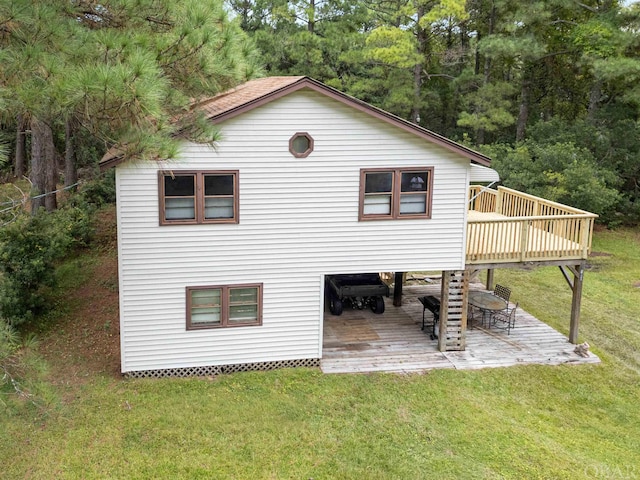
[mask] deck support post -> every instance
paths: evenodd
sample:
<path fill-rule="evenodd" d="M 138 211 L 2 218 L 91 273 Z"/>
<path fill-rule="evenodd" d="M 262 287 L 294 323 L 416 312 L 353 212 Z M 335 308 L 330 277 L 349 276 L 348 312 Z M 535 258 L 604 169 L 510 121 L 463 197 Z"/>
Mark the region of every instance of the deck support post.
<path fill-rule="evenodd" d="M 402 306 L 402 292 L 403 284 L 404 272 L 395 272 L 394 278 L 394 282 L 393 305 L 397 307 Z"/>
<path fill-rule="evenodd" d="M 438 347 L 439 351 L 464 351 L 466 347 L 467 305 L 467 300 L 470 270 L 463 270 L 461 271 L 442 271 L 441 296 L 441 302 L 439 320 L 439 324 Z"/>
<path fill-rule="evenodd" d="M 570 271 L 568 272 L 563 265 L 559 265 L 560 270 L 572 291 L 572 300 L 570 324 L 569 341 L 574 344 L 578 344 L 578 334 L 582 292 L 584 269 L 584 263 L 572 266 L 567 264 L 566 268 Z M 572 279 L 569 273 L 574 274 Z"/>
<path fill-rule="evenodd" d="M 494 290 L 494 269 L 492 268 L 487 269 L 486 285 L 486 289 L 490 291 Z"/>
<path fill-rule="evenodd" d="M 441 278 L 441 304 L 439 318 L 438 346 L 438 350 L 442 352 L 447 351 L 446 339 L 448 322 L 449 287 L 450 279 L 450 271 L 443 271 Z"/>
<path fill-rule="evenodd" d="M 574 270 L 572 270 L 574 277 L 572 292 L 572 299 L 571 316 L 569 336 L 569 341 L 574 344 L 578 344 L 578 335 L 581 303 L 584 269 L 582 265 L 576 265 Z"/>

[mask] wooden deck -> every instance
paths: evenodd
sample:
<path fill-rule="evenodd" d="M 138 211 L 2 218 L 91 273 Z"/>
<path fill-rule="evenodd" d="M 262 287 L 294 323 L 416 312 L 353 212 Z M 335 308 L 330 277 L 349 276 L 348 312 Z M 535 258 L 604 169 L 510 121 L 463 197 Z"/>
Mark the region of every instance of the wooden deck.
<path fill-rule="evenodd" d="M 325 312 L 323 356 L 320 369 L 326 373 L 356 373 L 379 372 L 416 373 L 438 368 L 459 369 L 472 369 L 530 364 L 544 364 L 548 365 L 594 363 L 600 362 L 599 357 L 589 352 L 589 357 L 582 357 L 574 352 L 575 345 L 571 344 L 566 337 L 521 309 L 517 311 L 516 325 L 509 336 L 504 330 L 476 327 L 467 331 L 466 351 L 438 352 L 436 340 L 430 340 L 429 327 L 421 330 L 422 306 L 416 298 L 423 295 L 440 295 L 440 284 L 421 286 L 405 286 L 402 307 L 394 307 L 390 299 L 386 299 L 386 312 L 379 316 L 368 310 L 346 310 L 339 318 Z M 471 289 L 481 289 L 482 285 L 476 284 Z M 425 315 L 430 319 L 428 310 Z"/>
<path fill-rule="evenodd" d="M 467 222 L 466 264 L 474 265 L 502 263 L 568 260 L 587 260 L 591 245 L 594 220 L 598 215 L 503 187 L 494 190 L 473 186 L 469 188 L 471 201 Z"/>

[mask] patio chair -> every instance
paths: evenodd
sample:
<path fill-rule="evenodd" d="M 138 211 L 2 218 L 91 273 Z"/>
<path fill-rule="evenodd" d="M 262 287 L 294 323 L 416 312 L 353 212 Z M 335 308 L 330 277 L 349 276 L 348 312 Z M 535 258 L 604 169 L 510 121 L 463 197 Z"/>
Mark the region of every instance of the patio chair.
<path fill-rule="evenodd" d="M 511 289 L 502 285 L 498 284 L 496 284 L 494 290 L 494 295 L 495 295 L 503 299 L 508 303 L 510 298 L 511 293 Z"/>
<path fill-rule="evenodd" d="M 516 303 L 513 309 L 509 309 L 507 306 L 507 309 L 497 312 L 492 315 L 492 322 L 493 326 L 497 328 L 506 329 L 509 336 L 510 330 L 515 327 L 516 311 L 518 307 L 518 303 Z"/>
<path fill-rule="evenodd" d="M 470 304 L 468 304 L 467 311 L 467 325 L 469 329 L 473 329 L 474 325 L 477 321 L 476 314 L 480 314 L 477 308 Z"/>

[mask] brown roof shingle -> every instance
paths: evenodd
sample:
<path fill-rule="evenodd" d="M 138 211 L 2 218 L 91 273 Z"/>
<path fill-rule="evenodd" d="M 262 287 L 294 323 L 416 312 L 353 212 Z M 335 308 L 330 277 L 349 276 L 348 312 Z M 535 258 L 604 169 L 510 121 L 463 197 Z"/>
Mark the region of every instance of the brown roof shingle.
<path fill-rule="evenodd" d="M 201 109 L 206 113 L 209 118 L 213 118 L 233 110 L 244 106 L 265 96 L 271 94 L 289 86 L 305 78 L 302 76 L 279 76 L 275 77 L 268 77 L 251 80 L 232 89 L 200 102 L 192 107 L 195 109 Z"/>

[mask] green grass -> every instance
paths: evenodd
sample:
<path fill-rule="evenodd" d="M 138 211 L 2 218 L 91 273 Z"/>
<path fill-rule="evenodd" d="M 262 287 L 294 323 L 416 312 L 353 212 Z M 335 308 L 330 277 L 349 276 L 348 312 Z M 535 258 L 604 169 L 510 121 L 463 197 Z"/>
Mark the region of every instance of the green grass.
<path fill-rule="evenodd" d="M 620 362 L 640 375 L 640 288 L 634 285 L 640 285 L 640 232 L 622 230 L 596 233 L 592 249 L 597 255 L 590 259 L 584 280 L 580 328 L 580 341 L 587 341 L 597 353 L 608 360 Z M 512 287 L 514 300 L 519 302 L 524 309 L 563 333 L 568 334 L 571 302 L 571 291 L 557 267 L 547 267 L 531 270 L 496 270 L 495 282 L 502 282 Z"/>
<path fill-rule="evenodd" d="M 593 249 L 613 255 L 594 257 L 586 276 L 581 322 L 581 341 L 588 341 L 603 361 L 602 365 L 529 366 L 473 371 L 433 371 L 424 375 L 324 375 L 312 369 L 241 373 L 209 379 L 121 380 L 95 375 L 44 414 L 28 406 L 0 414 L 0 461 L 2 478 L 151 478 L 290 479 L 511 479 L 640 478 L 640 330 L 637 283 L 640 279 L 640 236 L 632 231 L 597 233 Z M 496 280 L 513 287 L 512 297 L 527 310 L 565 333 L 569 325 L 570 291 L 557 267 L 526 271 L 496 271 Z M 60 398 L 69 393 L 60 386 Z"/>

